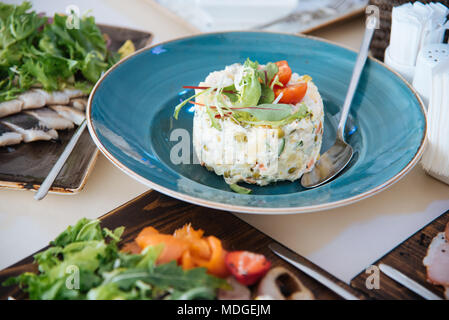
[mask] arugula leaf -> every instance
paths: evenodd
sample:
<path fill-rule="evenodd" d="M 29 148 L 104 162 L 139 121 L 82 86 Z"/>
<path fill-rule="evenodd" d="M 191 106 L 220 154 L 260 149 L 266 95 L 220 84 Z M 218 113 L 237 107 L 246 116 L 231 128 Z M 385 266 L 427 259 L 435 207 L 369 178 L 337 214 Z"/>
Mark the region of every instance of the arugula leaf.
<path fill-rule="evenodd" d="M 150 273 L 146 281 L 160 288 L 173 288 L 177 290 L 188 290 L 196 287 L 205 286 L 215 289 L 228 287 L 227 281 L 207 274 L 206 268 L 201 268 L 199 267 L 187 270 L 183 270 L 182 267 L 178 266 L 175 261 L 159 265 L 154 268 L 153 272 Z"/>
<path fill-rule="evenodd" d="M 226 280 L 217 278 L 206 273 L 206 268 L 196 268 L 185 271 L 173 261 L 167 264 L 156 265 L 156 261 L 163 249 L 163 245 L 152 246 L 148 247 L 139 254 L 132 254 L 120 252 L 117 246 L 124 229 L 120 227 L 112 231 L 106 228 L 101 228 L 98 220 L 90 220 L 83 218 L 77 222 L 74 226 L 70 226 L 52 242 L 53 246 L 35 255 L 35 261 L 38 265 L 40 273 L 36 274 L 27 272 L 16 277 L 7 279 L 2 285 L 19 284 L 22 289 L 28 293 L 30 299 L 174 299 L 215 298 L 217 288 L 229 288 Z M 79 274 L 79 288 L 72 289 L 66 284 L 72 280 L 70 270 L 76 270 Z"/>
<path fill-rule="evenodd" d="M 198 287 L 189 290 L 185 292 L 180 292 L 176 291 L 171 295 L 171 299 L 178 300 L 211 300 L 215 298 L 215 294 L 214 290 L 208 287 Z"/>

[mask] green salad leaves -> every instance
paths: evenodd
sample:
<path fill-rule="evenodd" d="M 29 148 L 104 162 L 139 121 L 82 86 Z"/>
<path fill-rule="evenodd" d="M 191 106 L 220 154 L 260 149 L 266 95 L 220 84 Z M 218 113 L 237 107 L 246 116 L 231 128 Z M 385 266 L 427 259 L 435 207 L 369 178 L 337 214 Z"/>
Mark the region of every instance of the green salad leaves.
<path fill-rule="evenodd" d="M 247 59 L 243 65 L 243 69 L 241 74 L 239 74 L 240 78 L 235 81 L 235 85 L 237 92 L 237 100 L 235 104 L 238 107 L 249 107 L 257 105 L 261 96 L 262 91 L 260 82 L 259 81 L 259 74 L 257 68 L 259 63 Z"/>
<path fill-rule="evenodd" d="M 25 91 L 34 86 L 42 86 L 45 90 L 52 91 L 72 87 L 80 89 L 88 93 L 94 84 L 107 69 L 119 60 L 119 55 L 111 53 L 107 48 L 105 39 L 95 23 L 94 17 L 85 16 L 80 18 L 79 28 L 67 28 L 67 16 L 55 14 L 51 19 L 42 16 L 31 10 L 31 5 L 28 1 L 18 5 L 0 4 L 0 102 L 13 99 L 20 93 Z"/>
<path fill-rule="evenodd" d="M 158 299 L 214 299 L 218 288 L 227 288 L 229 284 L 224 280 L 207 274 L 205 268 L 196 268 L 185 271 L 175 261 L 164 264 L 156 265 L 156 260 L 163 249 L 163 244 L 146 248 L 141 254 L 132 254 L 119 251 L 118 243 L 125 228 L 121 227 L 111 230 L 100 227 L 100 221 L 83 218 L 74 225 L 70 226 L 53 241 L 50 248 L 35 255 L 35 262 L 38 266 L 39 274 L 27 272 L 16 277 L 8 279 L 3 285 L 19 284 L 29 295 L 30 299 Z"/>
<path fill-rule="evenodd" d="M 303 104 L 298 108 L 288 104 L 278 104 L 273 89 L 274 85 L 283 86 L 279 79 L 278 74 L 279 68 L 275 63 L 269 62 L 265 65 L 259 65 L 258 61 L 254 62 L 248 58 L 243 65 L 241 72 L 237 74 L 234 80 L 234 84 L 224 87 L 185 87 L 188 88 L 194 88 L 202 90 L 179 104 L 175 107 L 174 118 L 177 119 L 180 111 L 191 100 L 207 93 L 209 97 L 206 101 L 204 106 L 213 127 L 221 131 L 221 129 L 218 119 L 223 118 L 224 114 L 240 125 L 265 125 L 273 127 L 279 127 L 295 120 L 300 120 L 308 115 L 308 108 Z"/>

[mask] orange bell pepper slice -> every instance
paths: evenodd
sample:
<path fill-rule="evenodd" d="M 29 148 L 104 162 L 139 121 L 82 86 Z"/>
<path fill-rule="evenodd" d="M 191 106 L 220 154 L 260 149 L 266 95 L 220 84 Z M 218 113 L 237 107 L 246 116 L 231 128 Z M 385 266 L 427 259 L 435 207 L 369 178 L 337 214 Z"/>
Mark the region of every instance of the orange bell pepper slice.
<path fill-rule="evenodd" d="M 230 275 L 225 263 L 225 259 L 227 252 L 223 249 L 221 241 L 217 238 L 213 236 L 203 238 L 204 230 L 194 230 L 189 223 L 182 228 L 176 230 L 173 235 L 159 233 L 159 231 L 152 227 L 147 227 L 143 229 L 135 239 L 135 243 L 142 249 L 163 243 L 164 248 L 157 260 L 157 263 L 166 263 L 175 260 L 181 265 L 183 269 L 191 269 L 197 267 L 205 267 L 209 273 L 218 277 L 225 277 Z"/>
<path fill-rule="evenodd" d="M 191 252 L 187 250 L 182 254 L 181 261 L 181 265 L 184 270 L 188 270 L 193 268 L 196 267 L 195 261 L 193 259 L 190 253 Z"/>
<path fill-rule="evenodd" d="M 229 272 L 227 268 L 225 263 L 225 259 L 227 252 L 223 248 L 220 240 L 213 236 L 208 236 L 207 240 L 212 251 L 210 260 L 206 261 L 201 260 L 197 260 L 198 265 L 206 268 L 210 274 L 223 278 L 228 276 Z"/>
<path fill-rule="evenodd" d="M 191 225 L 191 223 L 187 223 L 189 224 L 185 224 L 182 228 L 176 229 L 173 235 L 173 236 L 178 238 L 193 239 L 200 239 L 203 237 L 204 231 L 201 229 L 195 230 Z"/>
<path fill-rule="evenodd" d="M 211 251 L 208 242 L 203 238 L 204 231 L 200 229 L 196 230 L 191 227 L 191 224 L 185 224 L 182 228 L 178 229 L 174 232 L 174 237 L 178 239 L 183 240 L 189 243 L 189 250 L 192 256 L 199 257 L 206 260 L 210 259 Z"/>

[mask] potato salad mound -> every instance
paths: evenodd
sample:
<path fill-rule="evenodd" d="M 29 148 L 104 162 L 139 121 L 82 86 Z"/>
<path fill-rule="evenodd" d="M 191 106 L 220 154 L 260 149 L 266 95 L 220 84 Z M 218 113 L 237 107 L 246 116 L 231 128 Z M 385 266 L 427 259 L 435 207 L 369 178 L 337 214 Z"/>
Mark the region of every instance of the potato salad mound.
<path fill-rule="evenodd" d="M 175 110 L 175 119 L 181 107 L 189 102 L 195 105 L 195 112 L 193 126 L 193 143 L 195 152 L 201 164 L 218 175 L 222 175 L 233 191 L 240 193 L 251 193 L 250 189 L 237 185 L 241 182 L 263 186 L 273 182 L 286 180 L 294 181 L 313 168 L 318 159 L 322 141 L 324 112 L 322 99 L 310 76 L 293 73 L 286 61 L 271 62 L 261 65 L 248 59 L 243 65 L 238 63 L 228 66 L 223 70 L 212 72 L 196 87 L 185 87 L 195 89 L 195 95 L 178 105 Z"/>

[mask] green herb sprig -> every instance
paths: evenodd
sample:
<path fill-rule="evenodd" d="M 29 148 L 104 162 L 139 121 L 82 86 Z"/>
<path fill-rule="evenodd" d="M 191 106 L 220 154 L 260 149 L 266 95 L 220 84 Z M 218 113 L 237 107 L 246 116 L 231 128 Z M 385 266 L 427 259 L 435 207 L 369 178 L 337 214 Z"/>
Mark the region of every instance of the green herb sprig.
<path fill-rule="evenodd" d="M 118 61 L 120 55 L 111 53 L 107 48 L 106 42 L 93 17 L 87 16 L 80 17 L 79 28 L 68 28 L 66 22 L 68 18 L 62 15 L 55 14 L 52 19 L 40 16 L 35 11 L 31 11 L 31 3 L 24 2 L 20 5 L 11 5 L 0 3 L 0 102 L 13 99 L 19 94 L 35 86 L 43 87 L 47 91 L 61 90 L 68 87 L 80 89 L 87 93 L 91 91 L 93 85 L 108 68 Z"/>

